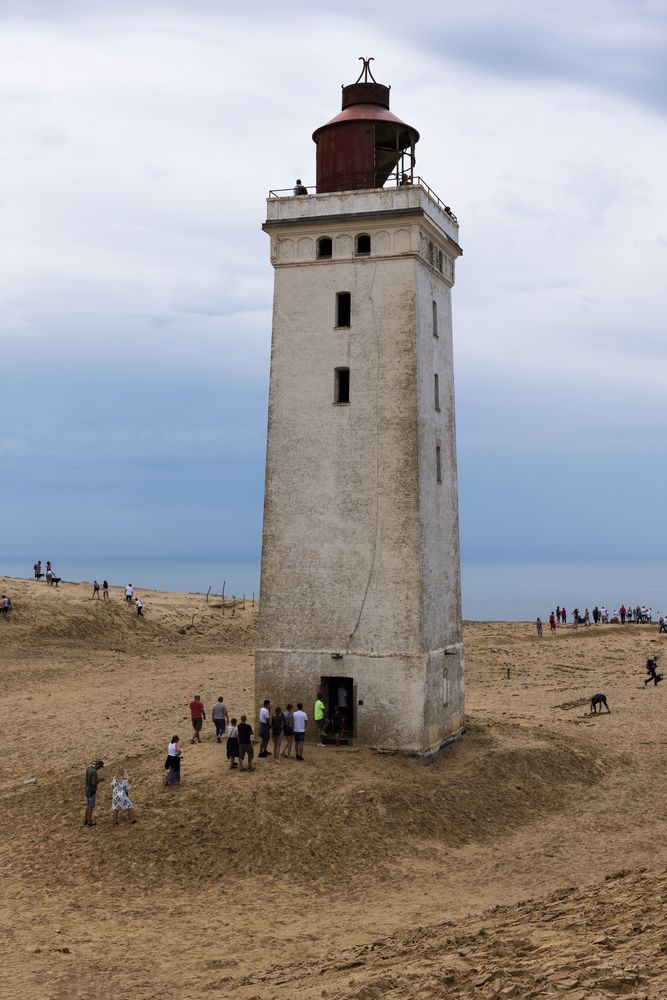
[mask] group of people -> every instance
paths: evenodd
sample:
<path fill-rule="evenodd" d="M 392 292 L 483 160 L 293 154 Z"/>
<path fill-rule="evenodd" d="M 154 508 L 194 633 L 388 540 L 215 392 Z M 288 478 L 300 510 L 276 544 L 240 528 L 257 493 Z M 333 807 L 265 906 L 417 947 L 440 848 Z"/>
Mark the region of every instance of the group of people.
<path fill-rule="evenodd" d="M 119 764 L 111 783 L 112 803 L 112 826 L 118 826 L 120 815 L 124 814 L 129 822 L 133 824 L 137 822 L 133 812 L 133 805 L 129 795 L 129 777 L 125 768 Z M 87 767 L 85 775 L 85 802 L 84 827 L 93 827 L 97 824 L 93 817 L 97 802 L 97 791 L 99 783 L 103 780 L 99 772 L 104 766 L 103 759 L 97 759 Z"/>
<path fill-rule="evenodd" d="M 619 609 L 611 614 L 605 606 L 595 606 L 591 613 L 587 607 L 582 614 L 577 607 L 572 613 L 572 624 L 576 627 L 580 625 L 591 626 L 591 619 L 595 625 L 601 624 L 616 623 L 624 624 L 629 623 L 651 623 L 653 619 L 652 609 L 642 605 L 633 607 L 622 604 Z M 552 632 L 556 631 L 557 626 L 567 624 L 568 613 L 565 608 L 557 606 L 555 612 L 551 611 L 548 618 L 549 627 Z M 543 632 L 543 622 L 539 616 L 536 620 L 537 635 L 542 638 Z M 659 623 L 659 632 L 667 632 L 667 620 L 661 616 Z"/>
<path fill-rule="evenodd" d="M 270 699 L 265 699 L 259 711 L 258 724 L 259 758 L 272 757 L 276 763 L 283 758 L 292 759 L 292 749 L 296 761 L 304 761 L 304 747 L 308 716 L 301 701 L 295 705 L 287 703 L 284 710 L 278 705 L 272 709 Z M 231 718 L 222 694 L 211 709 L 211 718 L 214 724 L 216 741 L 221 744 L 226 735 L 226 753 L 230 769 L 242 771 L 254 771 L 254 730 L 246 715 Z M 319 691 L 314 704 L 314 717 L 318 746 L 324 747 L 325 732 L 330 727 L 337 747 L 341 746 L 346 720 L 341 709 L 338 705 L 328 718 L 322 695 Z M 169 743 L 165 763 L 167 786 L 180 783 L 180 766 L 184 749 L 178 735 L 174 735 Z M 189 705 L 193 734 L 190 743 L 201 743 L 201 734 L 206 715 L 205 706 L 199 694 L 195 694 Z"/>
<path fill-rule="evenodd" d="M 51 561 L 47 561 L 45 567 L 45 572 L 42 571 L 42 561 L 38 560 L 33 567 L 34 573 L 34 577 L 37 581 L 43 578 L 46 580 L 47 585 L 57 587 L 61 580 L 61 577 L 56 576 Z"/>

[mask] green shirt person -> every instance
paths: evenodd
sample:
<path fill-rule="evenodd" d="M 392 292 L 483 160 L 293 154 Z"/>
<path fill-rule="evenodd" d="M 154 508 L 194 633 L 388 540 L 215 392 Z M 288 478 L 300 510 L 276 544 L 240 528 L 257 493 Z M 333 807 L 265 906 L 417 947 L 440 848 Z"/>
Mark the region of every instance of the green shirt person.
<path fill-rule="evenodd" d="M 314 706 L 314 719 L 317 731 L 318 741 L 318 746 L 324 747 L 326 745 L 323 741 L 323 737 L 326 726 L 326 708 L 322 698 L 322 695 L 319 691 Z"/>

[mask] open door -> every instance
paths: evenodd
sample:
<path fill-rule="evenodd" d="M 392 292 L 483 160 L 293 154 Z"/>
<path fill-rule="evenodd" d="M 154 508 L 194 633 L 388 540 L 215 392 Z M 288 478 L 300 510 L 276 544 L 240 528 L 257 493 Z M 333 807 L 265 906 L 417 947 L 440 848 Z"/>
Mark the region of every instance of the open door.
<path fill-rule="evenodd" d="M 356 724 L 354 695 L 355 691 L 355 686 L 353 678 L 336 676 L 334 677 L 322 677 L 322 690 L 325 694 L 328 719 L 332 719 L 337 708 L 342 718 L 342 736 L 346 742 L 355 735 Z M 329 724 L 326 735 L 331 738 L 333 731 Z"/>

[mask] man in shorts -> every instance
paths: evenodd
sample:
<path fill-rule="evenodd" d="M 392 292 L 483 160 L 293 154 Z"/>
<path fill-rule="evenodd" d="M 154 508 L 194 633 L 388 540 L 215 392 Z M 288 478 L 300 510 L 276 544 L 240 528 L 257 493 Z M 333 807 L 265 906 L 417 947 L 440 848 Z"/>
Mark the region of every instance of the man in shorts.
<path fill-rule="evenodd" d="M 260 744 L 259 757 L 269 757 L 268 746 L 271 732 L 270 723 L 270 700 L 264 700 L 263 705 L 260 709 L 259 714 L 259 728 Z"/>
<path fill-rule="evenodd" d="M 314 706 L 314 719 L 317 732 L 318 746 L 325 747 L 326 745 L 323 741 L 323 737 L 326 726 L 326 709 L 322 697 L 322 695 L 319 691 Z"/>
<path fill-rule="evenodd" d="M 97 772 L 104 767 L 104 762 L 100 759 L 98 759 L 86 769 L 85 782 L 85 798 L 86 804 L 84 821 L 83 825 L 86 827 L 91 827 L 96 825 L 93 819 L 93 815 L 96 804 L 96 797 L 97 787 L 101 779 Z"/>
<path fill-rule="evenodd" d="M 303 710 L 303 705 L 299 702 L 297 705 L 297 710 L 293 713 L 294 725 L 294 735 L 296 760 L 304 761 L 303 750 L 304 746 L 306 725 L 308 720 L 307 714 Z"/>
<path fill-rule="evenodd" d="M 596 693 L 591 700 L 591 714 L 602 714 L 602 708 L 603 704 L 608 713 L 611 713 L 608 705 L 606 696 L 602 693 Z"/>
<path fill-rule="evenodd" d="M 215 726 L 217 743 L 221 743 L 225 732 L 227 722 L 229 718 L 227 708 L 224 702 L 223 696 L 219 696 L 217 701 L 213 706 L 211 715 Z"/>
<path fill-rule="evenodd" d="M 194 698 L 189 705 L 192 726 L 194 733 L 191 743 L 200 742 L 200 733 L 202 728 L 203 722 L 206 718 L 204 706 L 199 694 L 195 694 Z"/>
<path fill-rule="evenodd" d="M 253 728 L 248 724 L 246 715 L 241 715 L 240 723 L 238 725 L 239 753 L 239 771 L 254 771 L 253 761 L 254 753 L 252 742 Z M 243 760 L 247 757 L 248 762 L 247 767 L 243 768 Z"/>

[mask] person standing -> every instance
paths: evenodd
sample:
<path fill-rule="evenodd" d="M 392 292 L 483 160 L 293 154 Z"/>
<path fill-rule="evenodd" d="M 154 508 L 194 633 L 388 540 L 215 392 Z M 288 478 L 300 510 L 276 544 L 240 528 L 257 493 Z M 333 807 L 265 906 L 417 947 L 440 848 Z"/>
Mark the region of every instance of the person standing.
<path fill-rule="evenodd" d="M 624 604 L 621 604 L 619 611 L 622 626 L 623 625 L 624 625 L 626 621 L 626 608 Z"/>
<path fill-rule="evenodd" d="M 326 709 L 321 692 L 318 692 L 314 707 L 314 719 L 317 732 L 318 746 L 324 747 L 327 745 L 323 742 L 323 738 L 326 727 Z"/>
<path fill-rule="evenodd" d="M 556 616 L 556 624 L 560 626 L 560 615 L 561 611 L 560 606 L 557 606 L 555 614 Z"/>
<path fill-rule="evenodd" d="M 303 709 L 303 704 L 299 702 L 293 716 L 294 722 L 295 758 L 298 760 L 304 761 L 303 752 L 305 737 L 306 726 L 308 719 L 306 712 Z"/>
<path fill-rule="evenodd" d="M 200 734 L 203 723 L 206 717 L 204 706 L 199 694 L 195 694 L 194 698 L 189 704 L 190 713 L 192 726 L 194 734 L 191 740 L 192 745 L 196 742 L 201 743 Z"/>
<path fill-rule="evenodd" d="M 96 579 L 95 581 L 94 579 L 93 590 L 93 598 L 97 598 L 99 601 L 100 597 L 100 588 L 99 584 Z"/>
<path fill-rule="evenodd" d="M 235 769 L 238 767 L 237 760 L 240 752 L 239 743 L 239 732 L 236 718 L 232 717 L 230 725 L 230 729 L 227 741 L 226 748 L 227 759 L 230 761 L 230 769 Z"/>
<path fill-rule="evenodd" d="M 85 796 L 86 806 L 83 826 L 91 827 L 97 825 L 93 819 L 93 815 L 96 804 L 96 796 L 98 784 L 102 779 L 97 772 L 105 766 L 103 760 L 98 759 L 86 769 L 85 780 Z"/>
<path fill-rule="evenodd" d="M 550 614 L 549 618 L 549 622 L 550 630 L 555 633 L 556 628 L 556 624 L 555 615 L 553 611 Z"/>
<path fill-rule="evenodd" d="M 178 734 L 174 735 L 168 745 L 165 766 L 167 773 L 165 777 L 165 785 L 172 786 L 180 783 L 181 761 L 183 755 L 183 751 Z"/>
<path fill-rule="evenodd" d="M 123 767 L 119 765 L 111 784 L 112 794 L 112 825 L 117 827 L 119 820 L 119 812 L 123 811 L 127 813 L 127 818 L 130 823 L 135 823 L 138 821 L 134 818 L 132 802 L 129 796 L 129 780 L 127 772 Z"/>
<path fill-rule="evenodd" d="M 226 729 L 226 724 L 229 720 L 227 708 L 224 702 L 224 696 L 219 696 L 212 709 L 211 716 L 215 726 L 217 743 L 221 743 Z"/>
<path fill-rule="evenodd" d="M 561 616 L 562 624 L 565 625 L 566 623 L 566 617 L 567 613 L 565 608 L 561 608 Z"/>
<path fill-rule="evenodd" d="M 125 589 L 125 600 L 128 605 L 132 604 L 134 593 L 133 587 L 130 582 Z"/>
<path fill-rule="evenodd" d="M 279 762 L 280 754 L 280 748 L 282 739 L 284 720 L 283 714 L 280 707 L 276 707 L 275 711 L 271 719 L 271 731 L 273 743 L 273 757 L 274 761 Z"/>
<path fill-rule="evenodd" d="M 109 585 L 107 580 L 104 580 L 102 586 L 102 591 L 103 601 L 110 601 L 109 589 Z"/>
<path fill-rule="evenodd" d="M 246 715 L 241 715 L 241 719 L 238 728 L 239 750 L 239 771 L 254 771 L 253 761 L 254 753 L 252 742 L 253 731 L 251 725 L 247 723 L 247 719 Z M 243 767 L 243 760 L 247 757 L 248 762 L 246 768 Z"/>
<path fill-rule="evenodd" d="M 285 748 L 282 752 L 282 756 L 290 759 L 294 736 L 294 715 L 292 703 L 288 703 L 285 711 L 283 714 L 283 733 L 285 740 Z"/>
<path fill-rule="evenodd" d="M 270 702 L 268 699 L 263 701 L 263 705 L 260 709 L 259 714 L 259 725 L 260 747 L 258 757 L 269 757 L 268 746 L 271 732 L 270 723 Z"/>
<path fill-rule="evenodd" d="M 542 639 L 543 633 L 543 624 L 540 617 L 537 617 L 536 622 L 536 628 L 538 637 Z"/>
<path fill-rule="evenodd" d="M 340 708 L 336 707 L 332 716 L 332 725 L 335 741 L 336 748 L 340 748 L 340 741 L 343 733 L 344 723 L 344 718 Z"/>

